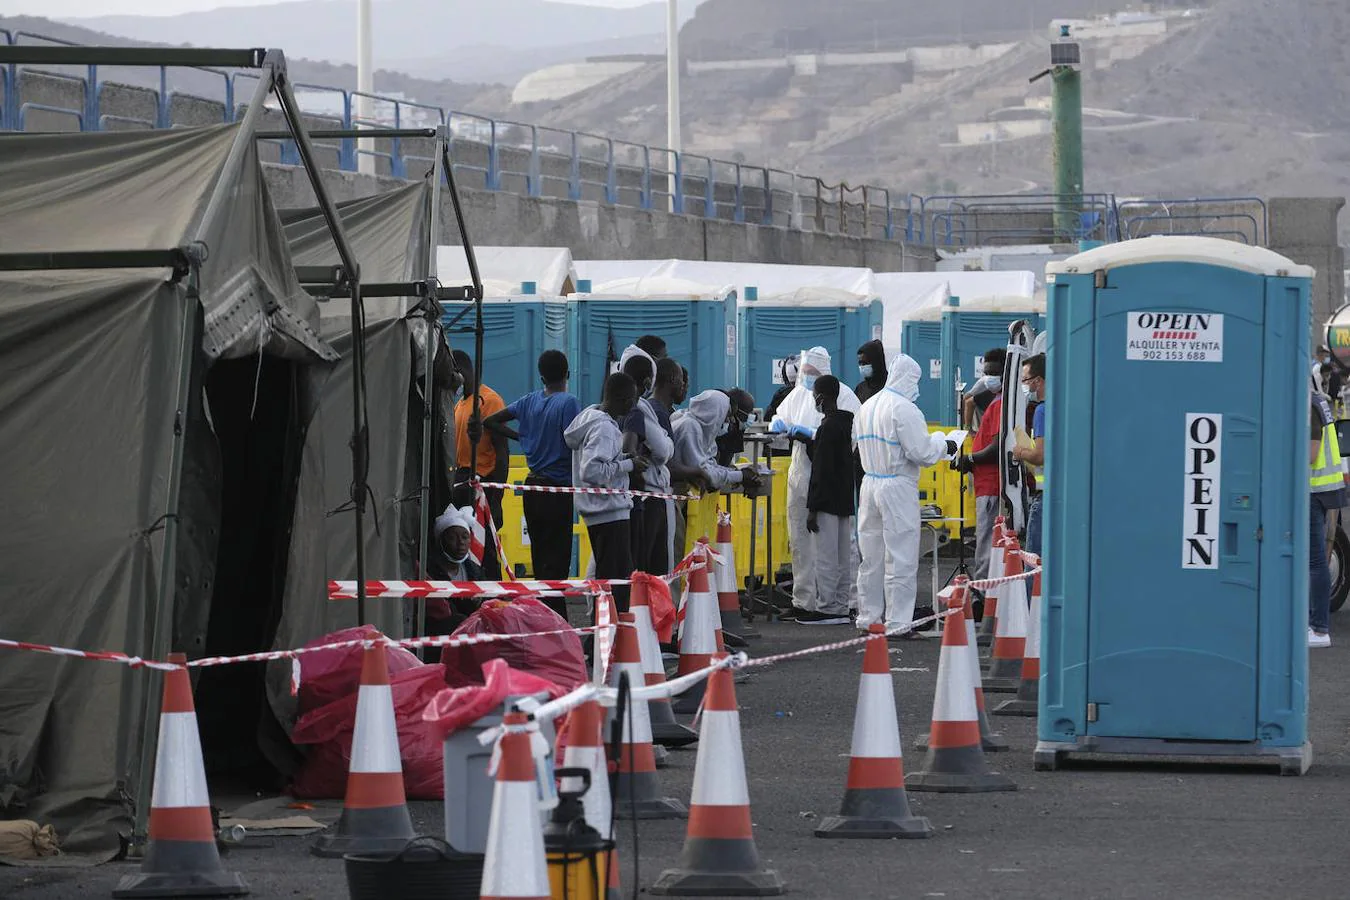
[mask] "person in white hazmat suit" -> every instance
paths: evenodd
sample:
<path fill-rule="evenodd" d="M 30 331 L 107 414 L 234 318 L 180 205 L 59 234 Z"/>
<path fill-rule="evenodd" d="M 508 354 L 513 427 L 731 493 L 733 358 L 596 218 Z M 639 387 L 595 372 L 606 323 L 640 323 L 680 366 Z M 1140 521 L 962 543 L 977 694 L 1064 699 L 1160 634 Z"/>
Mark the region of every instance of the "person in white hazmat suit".
<path fill-rule="evenodd" d="M 787 483 L 787 508 L 786 515 L 793 573 L 793 612 L 784 614 L 785 618 L 795 617 L 797 611 L 819 612 L 816 563 L 811 536 L 807 529 L 807 501 L 811 469 L 811 463 L 804 444 L 793 440 Z M 770 431 L 809 439 L 823 419 L 816 408 L 813 392 L 815 381 L 819 376 L 832 374 L 830 356 L 825 348 L 817 346 L 800 352 L 797 384 L 778 408 L 771 422 Z M 837 405 L 839 409 L 857 414 L 861 406 L 855 394 L 848 386 L 841 383 Z"/>
<path fill-rule="evenodd" d="M 912 623 L 916 598 L 921 526 L 918 485 L 920 470 L 956 453 L 956 446 L 941 436 L 929 434 L 925 418 L 916 405 L 922 369 L 914 359 L 902 353 L 891 364 L 886 387 L 863 404 L 854 421 L 854 437 L 864 472 L 858 518 L 858 540 L 862 557 L 857 580 L 860 608 L 856 627 L 864 632 L 873 623 L 883 622 L 888 631 Z"/>

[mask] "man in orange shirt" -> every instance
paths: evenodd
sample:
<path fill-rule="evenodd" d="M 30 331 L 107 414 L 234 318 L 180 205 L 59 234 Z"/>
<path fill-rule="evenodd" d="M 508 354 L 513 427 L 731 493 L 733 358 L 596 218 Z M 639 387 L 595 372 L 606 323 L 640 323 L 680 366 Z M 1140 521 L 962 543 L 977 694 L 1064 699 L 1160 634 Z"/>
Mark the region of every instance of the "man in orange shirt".
<path fill-rule="evenodd" d="M 470 478 L 471 436 L 477 441 L 476 471 L 483 481 L 506 483 L 509 471 L 509 450 L 507 438 L 495 432 L 484 432 L 481 421 L 506 408 L 502 398 L 488 386 L 479 387 L 480 407 L 478 421 L 473 422 L 473 392 L 477 383 L 472 358 L 462 350 L 454 350 L 452 354 L 457 371 L 463 380 L 464 395 L 455 408 L 456 482 L 466 481 Z M 502 505 L 503 489 L 484 489 L 496 528 L 500 530 L 503 522 Z"/>

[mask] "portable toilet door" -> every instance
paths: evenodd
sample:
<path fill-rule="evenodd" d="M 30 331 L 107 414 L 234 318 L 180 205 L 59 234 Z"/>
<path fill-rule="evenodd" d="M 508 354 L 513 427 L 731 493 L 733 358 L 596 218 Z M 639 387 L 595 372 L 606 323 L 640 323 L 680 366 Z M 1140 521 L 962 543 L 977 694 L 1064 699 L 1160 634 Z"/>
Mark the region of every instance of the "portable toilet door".
<path fill-rule="evenodd" d="M 750 287 L 738 307 L 740 343 L 738 384 L 751 392 L 763 409 L 781 385 L 781 364 L 785 358 L 815 346 L 823 346 L 830 353 L 832 373 L 851 388 L 861 380 L 857 363 L 857 350 L 864 342 L 881 337 L 882 303 L 877 299 L 833 289 L 802 289 L 791 294 L 759 299 L 757 288 Z"/>
<path fill-rule="evenodd" d="M 945 359 L 951 357 L 966 390 L 983 375 L 983 357 L 991 348 L 1008 346 L 1010 325 L 1025 320 L 1038 335 L 1045 329 L 1045 303 L 1043 299 L 1017 296 L 1009 297 L 988 297 L 962 298 L 959 305 L 944 318 L 942 343 Z M 943 425 L 955 425 L 960 412 L 957 408 L 957 415 L 942 415 Z"/>
<path fill-rule="evenodd" d="M 1202 237 L 1152 237 L 1100 247 L 1051 266 L 1049 303 L 1042 667 L 1036 766 L 1050 769 L 1064 753 L 1261 756 L 1292 773 L 1304 771 L 1311 758 L 1306 736 L 1309 465 L 1309 299 L 1312 271 L 1266 249 Z"/>
<path fill-rule="evenodd" d="M 921 368 L 921 379 L 917 405 L 929 423 L 939 422 L 940 418 L 942 375 L 942 342 L 941 307 L 923 309 L 903 324 L 901 351 L 915 360 Z"/>
<path fill-rule="evenodd" d="M 496 391 L 507 405 L 529 392 L 541 389 L 537 367 L 538 356 L 545 350 L 562 348 L 560 321 L 565 319 L 565 302 L 559 299 L 545 299 L 528 295 L 501 297 L 485 299 L 483 303 L 483 380 L 485 385 Z M 445 303 L 442 320 L 452 347 L 473 354 L 474 311 L 472 305 Z"/>
<path fill-rule="evenodd" d="M 689 370 L 690 396 L 704 390 L 731 387 L 736 349 L 735 291 L 723 290 L 712 293 L 654 293 L 647 295 L 608 293 L 576 293 L 568 299 L 566 351 L 571 365 L 572 390 L 584 406 L 600 402 L 608 362 L 617 362 L 624 349 L 642 335 L 658 335 L 667 342 L 667 354 Z"/>

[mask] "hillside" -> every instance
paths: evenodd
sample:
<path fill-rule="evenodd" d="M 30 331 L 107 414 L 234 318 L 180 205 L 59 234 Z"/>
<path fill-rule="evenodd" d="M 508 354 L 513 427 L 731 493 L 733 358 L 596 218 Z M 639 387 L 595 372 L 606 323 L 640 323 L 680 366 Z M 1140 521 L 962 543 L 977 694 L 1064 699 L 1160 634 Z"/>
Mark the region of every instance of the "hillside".
<path fill-rule="evenodd" d="M 415 61 L 418 74 L 468 81 L 514 83 L 522 74 L 546 64 L 581 59 L 595 43 L 644 38 L 665 33 L 666 7 L 664 0 L 626 8 L 612 8 L 548 0 L 376 0 L 373 8 L 374 54 L 378 66 L 403 71 L 405 59 Z M 205 36 L 218 46 L 252 46 L 272 40 L 293 56 L 354 64 L 356 48 L 356 4 L 351 0 L 294 0 L 270 5 L 226 8 L 168 16 L 113 16 L 68 20 L 73 25 L 147 42 L 200 44 Z M 691 17 L 698 0 L 680 0 L 684 19 Z M 533 51 L 552 47 L 548 61 L 536 61 Z"/>
<path fill-rule="evenodd" d="M 707 0 L 682 32 L 686 56 L 697 59 L 734 59 L 785 51 L 840 50 L 864 50 L 936 43 L 1002 39 L 1009 35 L 1043 34 L 1053 18 L 1089 17 L 1116 11 L 1127 4 L 1110 0 L 961 0 L 936 4 L 925 0 L 849 0 L 845 3 L 814 0 Z M 1204 5 L 1196 0 L 1164 0 L 1150 4 L 1159 8 Z"/>
<path fill-rule="evenodd" d="M 1281 0 L 1215 0 L 1203 14 L 1169 17 L 1164 34 L 1130 30 L 1084 41 L 1085 155 L 1088 189 L 1128 196 L 1172 197 L 1350 193 L 1350 1 L 1302 0 L 1295 17 Z M 774 68 L 733 71 L 690 70 L 683 76 L 684 141 L 689 151 L 815 174 L 830 182 L 871 183 L 919 193 L 996 193 L 1049 191 L 1052 154 L 1048 132 L 1049 81 L 1027 82 L 1048 63 L 1048 30 L 1029 36 L 1025 30 L 1001 56 L 954 71 L 921 73 L 902 66 L 822 65 L 800 69 L 787 64 Z M 591 130 L 621 132 L 626 138 L 664 143 L 665 107 L 660 65 L 551 106 L 528 110 L 530 115 Z M 848 0 L 846 16 L 837 7 L 797 0 L 708 0 L 684 31 L 689 64 L 700 60 L 699 45 L 689 35 L 723 33 L 728 47 L 746 36 L 733 28 L 731 12 L 763 16 L 770 29 L 805 23 L 829 41 L 847 41 L 870 10 L 907 9 L 911 0 Z M 993 8 L 1024 6 L 987 0 L 934 6 L 923 28 L 960 8 L 963 19 L 1006 25 Z M 1055 15 L 1116 8 L 1104 0 L 1054 2 Z M 771 58 L 763 31 L 757 31 L 760 52 Z M 905 46 L 898 37 L 885 50 Z M 826 22 L 831 8 L 838 25 Z"/>
<path fill-rule="evenodd" d="M 422 79 L 380 68 L 375 74 L 376 93 L 395 94 L 440 107 L 475 111 L 486 115 L 501 114 L 510 106 L 510 91 L 500 85 L 459 83 L 447 80 Z M 133 46 L 153 43 L 98 32 L 41 18 L 0 16 L 0 28 L 13 32 L 23 31 L 82 44 L 110 46 Z M 356 89 L 356 71 L 354 66 L 297 58 L 287 49 L 289 69 L 293 82 Z M 170 69 L 169 74 L 170 89 L 213 99 L 224 99 L 221 78 L 187 69 Z M 100 78 L 158 89 L 158 70 L 121 67 L 103 67 Z M 240 41 L 232 46 L 255 46 L 269 43 L 255 35 L 252 41 Z M 213 46 L 231 46 L 222 40 Z M 71 74 L 83 76 L 85 72 L 72 70 Z M 23 43 L 39 43 L 26 38 Z"/>

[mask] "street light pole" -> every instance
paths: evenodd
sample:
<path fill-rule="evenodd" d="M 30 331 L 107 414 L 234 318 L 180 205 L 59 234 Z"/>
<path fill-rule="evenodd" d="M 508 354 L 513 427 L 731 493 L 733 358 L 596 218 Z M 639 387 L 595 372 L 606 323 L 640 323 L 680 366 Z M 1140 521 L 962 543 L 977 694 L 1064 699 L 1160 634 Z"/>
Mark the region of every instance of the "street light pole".
<path fill-rule="evenodd" d="M 680 68 L 679 39 L 678 0 L 667 0 L 667 84 L 668 118 L 667 145 L 672 154 L 678 155 L 681 151 Z M 676 170 L 675 156 L 670 159 L 669 187 L 671 212 L 682 213 L 682 209 L 676 209 L 678 180 Z"/>
<path fill-rule="evenodd" d="M 374 90 L 373 69 L 372 0 L 358 0 L 357 47 L 357 95 L 354 114 L 362 127 L 370 127 L 373 110 L 370 97 Z M 371 154 L 375 147 L 373 139 L 360 139 L 358 143 L 358 171 L 365 174 L 375 174 L 375 157 Z"/>

